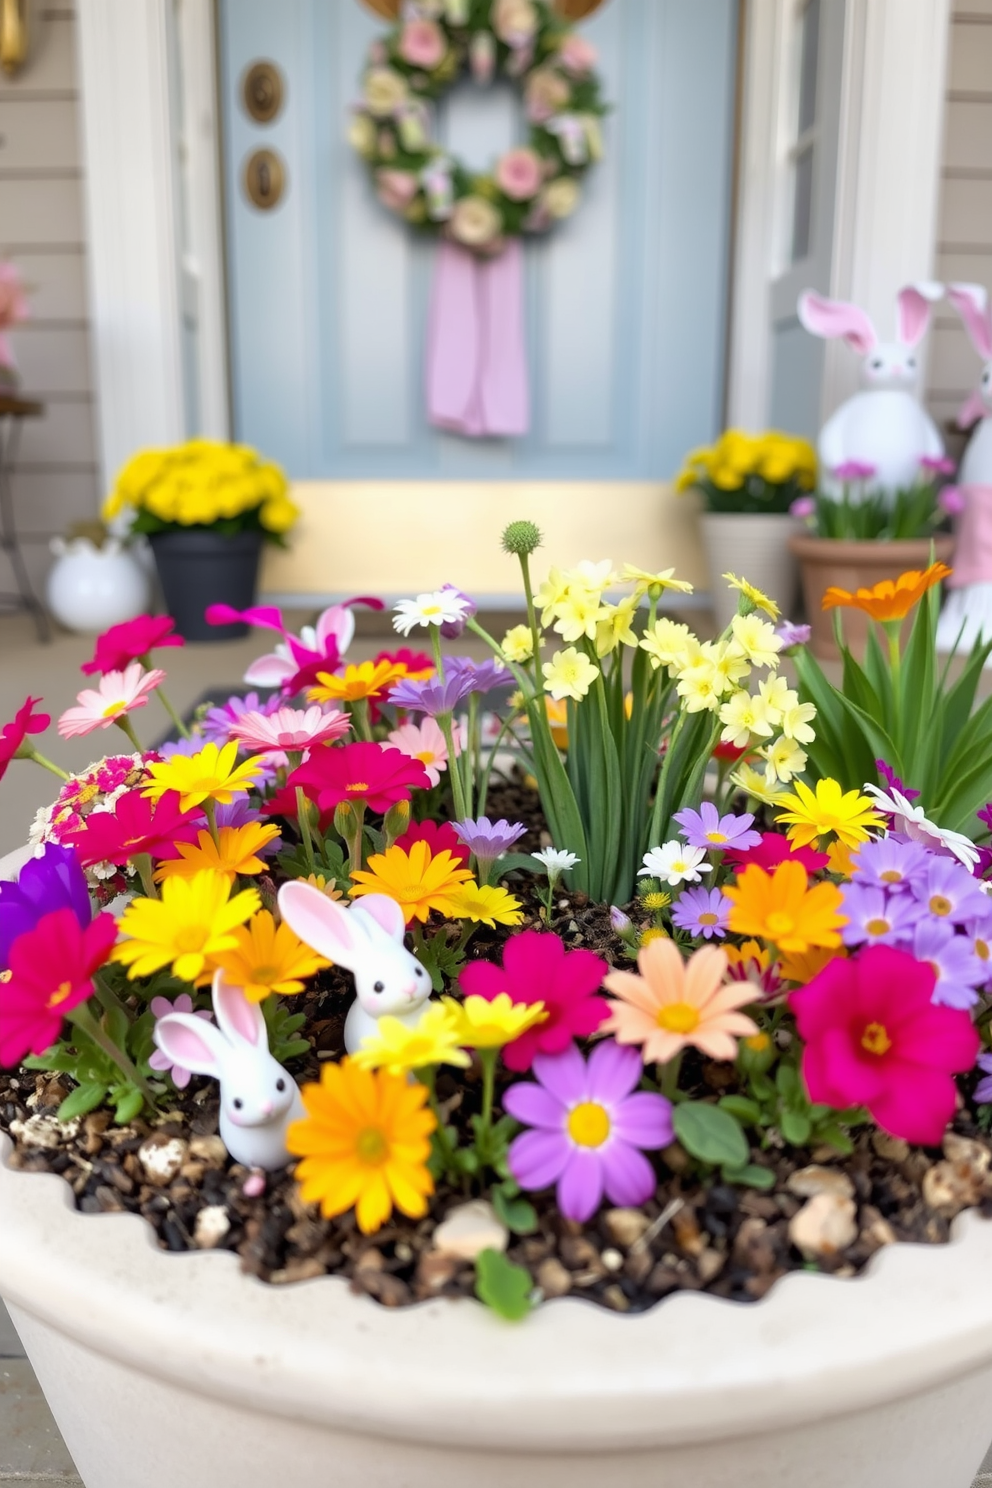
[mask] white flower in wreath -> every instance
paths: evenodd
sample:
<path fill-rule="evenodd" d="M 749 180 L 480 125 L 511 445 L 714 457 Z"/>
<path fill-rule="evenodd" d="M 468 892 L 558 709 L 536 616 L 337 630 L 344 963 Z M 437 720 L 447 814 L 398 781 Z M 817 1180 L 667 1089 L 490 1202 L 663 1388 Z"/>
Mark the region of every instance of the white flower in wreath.
<path fill-rule="evenodd" d="M 491 15 L 491 25 L 497 36 L 507 45 L 514 48 L 521 46 L 532 40 L 538 30 L 538 14 L 531 0 L 495 0 Z"/>
<path fill-rule="evenodd" d="M 390 117 L 407 99 L 407 84 L 401 74 L 388 67 L 374 67 L 366 74 L 364 82 L 364 97 L 371 113 L 378 118 Z"/>
<path fill-rule="evenodd" d="M 370 159 L 374 156 L 376 149 L 376 127 L 368 114 L 360 113 L 354 115 L 349 124 L 347 132 L 347 139 L 349 143 L 362 158 Z"/>
<path fill-rule="evenodd" d="M 449 222 L 450 235 L 464 245 L 471 248 L 483 248 L 494 242 L 502 231 L 503 223 L 502 216 L 496 207 L 479 195 L 469 195 L 462 198 L 456 203 Z"/>
<path fill-rule="evenodd" d="M 574 178 L 564 176 L 548 183 L 541 195 L 540 204 L 551 218 L 561 220 L 571 216 L 579 204 L 581 193 L 578 183 Z"/>
<path fill-rule="evenodd" d="M 532 122 L 543 123 L 567 106 L 571 97 L 570 86 L 564 77 L 549 68 L 540 68 L 530 74 L 524 88 L 527 116 Z"/>

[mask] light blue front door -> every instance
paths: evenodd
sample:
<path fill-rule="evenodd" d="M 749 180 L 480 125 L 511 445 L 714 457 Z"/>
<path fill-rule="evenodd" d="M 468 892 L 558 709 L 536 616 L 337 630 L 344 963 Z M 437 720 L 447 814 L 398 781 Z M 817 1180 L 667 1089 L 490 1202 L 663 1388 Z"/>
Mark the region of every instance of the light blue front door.
<path fill-rule="evenodd" d="M 369 43 L 383 28 L 357 0 L 220 0 L 232 368 L 235 434 L 281 461 L 293 478 L 663 479 L 673 475 L 686 448 L 710 438 L 719 427 L 723 388 L 731 194 L 737 0 L 610 0 L 583 29 L 600 51 L 600 70 L 613 111 L 605 126 L 606 160 L 587 175 L 584 202 L 575 216 L 548 237 L 526 243 L 527 332 L 532 395 L 532 431 L 522 439 L 473 441 L 432 429 L 425 417 L 423 379 L 425 327 L 434 250 L 379 204 L 344 135 Z M 442 105 L 438 134 L 467 163 L 481 169 L 524 133 L 522 110 L 508 86 L 484 91 L 465 81 Z M 251 119 L 241 99 L 246 68 L 262 58 L 276 63 L 286 86 L 281 112 L 268 124 Z M 260 148 L 274 151 L 286 167 L 286 192 L 275 209 L 259 211 L 244 191 L 245 161 Z"/>

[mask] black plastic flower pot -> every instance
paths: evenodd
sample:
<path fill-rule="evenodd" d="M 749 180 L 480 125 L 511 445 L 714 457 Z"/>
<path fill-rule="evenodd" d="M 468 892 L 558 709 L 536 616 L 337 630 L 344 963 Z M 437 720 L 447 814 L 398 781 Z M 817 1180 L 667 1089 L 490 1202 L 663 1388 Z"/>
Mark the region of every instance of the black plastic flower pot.
<path fill-rule="evenodd" d="M 240 610 L 250 608 L 255 601 L 263 535 L 257 532 L 243 532 L 231 537 L 202 529 L 182 532 L 165 532 L 152 535 L 150 539 L 167 611 L 175 619 L 177 632 L 190 642 L 235 639 L 248 635 L 249 626 L 244 623 L 209 625 L 204 616 L 209 605 L 224 603 Z"/>

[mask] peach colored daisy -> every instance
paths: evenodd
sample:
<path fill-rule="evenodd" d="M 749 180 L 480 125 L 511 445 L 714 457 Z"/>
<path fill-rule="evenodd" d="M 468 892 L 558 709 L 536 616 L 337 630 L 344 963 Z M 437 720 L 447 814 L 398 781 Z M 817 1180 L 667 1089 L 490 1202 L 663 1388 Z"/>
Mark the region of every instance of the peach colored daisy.
<path fill-rule="evenodd" d="M 725 984 L 728 965 L 726 954 L 721 948 L 706 946 L 696 951 L 686 963 L 670 938 L 655 938 L 638 952 L 639 974 L 621 970 L 606 975 L 603 985 L 620 1000 L 610 1000 L 611 1016 L 599 1031 L 613 1034 L 620 1044 L 641 1044 L 645 1062 L 667 1063 L 691 1045 L 715 1060 L 734 1060 L 737 1052 L 736 1038 L 758 1032 L 755 1022 L 737 1010 L 755 999 L 755 989 L 748 983 Z"/>

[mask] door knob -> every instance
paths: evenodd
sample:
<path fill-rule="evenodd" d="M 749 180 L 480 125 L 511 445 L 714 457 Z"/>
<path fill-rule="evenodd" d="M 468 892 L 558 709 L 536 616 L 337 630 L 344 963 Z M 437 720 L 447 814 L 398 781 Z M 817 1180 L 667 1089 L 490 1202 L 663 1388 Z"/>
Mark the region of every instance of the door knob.
<path fill-rule="evenodd" d="M 250 66 L 244 76 L 242 87 L 242 97 L 245 109 L 251 118 L 260 123 L 270 123 L 277 115 L 282 107 L 284 92 L 284 83 L 279 69 L 270 61 L 258 61 Z"/>
<path fill-rule="evenodd" d="M 244 188 L 249 199 L 259 210 L 270 210 L 278 204 L 284 193 L 286 182 L 286 172 L 282 160 L 276 152 L 265 149 L 255 151 L 248 157 L 244 170 Z"/>

